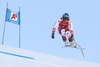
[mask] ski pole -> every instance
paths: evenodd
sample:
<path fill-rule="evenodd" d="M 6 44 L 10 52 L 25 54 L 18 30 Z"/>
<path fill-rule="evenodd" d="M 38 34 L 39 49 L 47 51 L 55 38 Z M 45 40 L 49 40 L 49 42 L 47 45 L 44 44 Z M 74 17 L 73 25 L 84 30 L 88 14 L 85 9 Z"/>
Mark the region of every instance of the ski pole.
<path fill-rule="evenodd" d="M 77 45 L 78 45 L 81 50 L 82 54 L 85 60 L 85 57 L 83 51 L 84 50 L 82 50 L 80 45 L 76 43 L 75 39 L 74 41 L 76 44 Z"/>

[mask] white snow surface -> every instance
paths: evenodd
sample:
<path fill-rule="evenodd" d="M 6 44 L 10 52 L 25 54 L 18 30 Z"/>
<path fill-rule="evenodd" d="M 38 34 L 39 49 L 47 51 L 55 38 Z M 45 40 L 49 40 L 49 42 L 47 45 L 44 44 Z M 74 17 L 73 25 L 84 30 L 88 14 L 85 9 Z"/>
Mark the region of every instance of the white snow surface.
<path fill-rule="evenodd" d="M 61 57 L 54 56 L 45 54 L 32 51 L 31 51 L 24 49 L 12 47 L 5 45 L 0 45 L 0 67 L 100 67 L 100 64 L 99 63 L 95 63 L 91 62 L 83 61 L 72 59 L 65 58 Z"/>

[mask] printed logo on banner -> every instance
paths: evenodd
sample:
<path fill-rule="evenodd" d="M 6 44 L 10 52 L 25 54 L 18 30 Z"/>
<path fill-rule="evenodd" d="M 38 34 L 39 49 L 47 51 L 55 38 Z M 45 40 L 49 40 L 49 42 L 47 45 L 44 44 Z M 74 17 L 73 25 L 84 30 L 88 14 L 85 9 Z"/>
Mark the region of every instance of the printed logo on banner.
<path fill-rule="evenodd" d="M 17 13 L 15 13 L 11 12 L 11 16 L 10 19 L 16 21 L 17 21 Z"/>

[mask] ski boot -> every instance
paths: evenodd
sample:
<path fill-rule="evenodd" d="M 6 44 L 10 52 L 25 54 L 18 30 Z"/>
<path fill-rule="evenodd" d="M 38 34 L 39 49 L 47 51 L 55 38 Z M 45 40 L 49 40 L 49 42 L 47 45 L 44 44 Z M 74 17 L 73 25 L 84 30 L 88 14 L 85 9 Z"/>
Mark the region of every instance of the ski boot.
<path fill-rule="evenodd" d="M 72 46 L 66 41 L 68 40 L 64 41 L 65 43 L 65 47 Z"/>
<path fill-rule="evenodd" d="M 71 46 L 76 48 L 76 44 L 75 46 L 74 42 L 70 42 L 70 44 Z"/>

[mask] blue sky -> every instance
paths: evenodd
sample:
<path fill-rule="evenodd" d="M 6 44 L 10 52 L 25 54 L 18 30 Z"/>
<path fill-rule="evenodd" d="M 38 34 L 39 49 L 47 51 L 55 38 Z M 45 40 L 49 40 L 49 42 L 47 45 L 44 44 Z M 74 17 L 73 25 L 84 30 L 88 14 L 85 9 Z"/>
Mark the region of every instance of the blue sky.
<path fill-rule="evenodd" d="M 99 7 L 100 5 L 100 1 L 98 0 L 48 0 L 50 1 L 44 0 L 20 0 L 9 0 L 3 1 L 5 0 L 0 0 L 0 43 L 2 43 L 2 39 L 4 26 L 6 10 L 7 2 L 9 3 L 8 8 L 12 10 L 13 12 L 17 12 L 19 11 L 19 7 L 20 5 L 21 15 L 21 48 L 30 50 L 47 54 L 52 55 L 69 58 L 76 59 L 80 60 L 93 62 L 98 63 L 100 63 L 100 52 L 99 54 L 100 48 L 100 44 L 99 40 L 100 36 L 100 30 L 99 32 L 100 26 L 100 19 L 99 21 L 100 11 Z M 61 17 L 63 13 L 69 13 L 71 19 L 73 23 L 74 32 L 74 36 L 76 41 L 81 47 L 85 47 L 84 53 L 86 58 L 85 59 L 83 58 L 80 50 L 69 48 L 60 48 L 65 45 L 64 44 L 61 37 L 58 33 L 58 32 L 57 28 L 55 34 L 55 40 L 51 39 L 52 29 L 54 24 L 57 19 Z M 19 41 L 19 26 L 14 24 L 10 23 L 7 22 L 6 24 L 4 45 L 12 46 L 14 47 L 18 47 Z"/>

